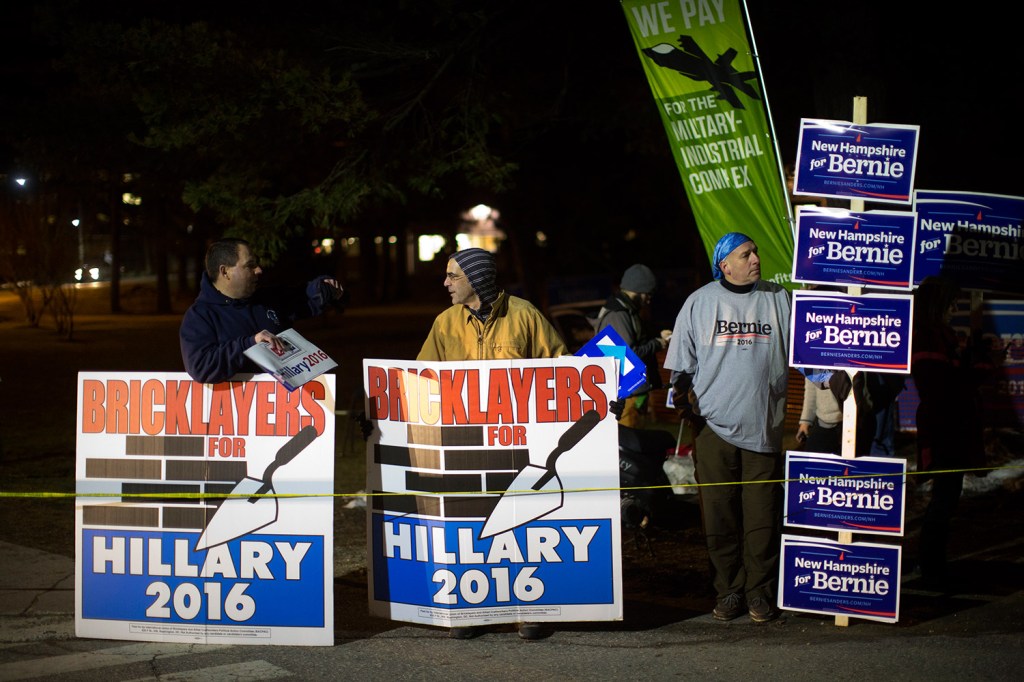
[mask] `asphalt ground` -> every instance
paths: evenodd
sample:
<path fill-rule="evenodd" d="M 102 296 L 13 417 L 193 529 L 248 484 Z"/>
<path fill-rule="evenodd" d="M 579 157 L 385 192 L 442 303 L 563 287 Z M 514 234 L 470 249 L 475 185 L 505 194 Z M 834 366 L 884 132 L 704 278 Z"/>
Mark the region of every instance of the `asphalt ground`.
<path fill-rule="evenodd" d="M 335 578 L 336 622 L 334 647 L 182 645 L 74 638 L 73 558 L 0 542 L 0 680 L 194 680 L 303 678 L 308 679 L 382 679 L 459 680 L 527 678 L 539 680 L 574 679 L 790 679 L 794 680 L 900 678 L 911 680 L 957 679 L 1018 680 L 1024 634 L 1024 593 L 1020 588 L 1024 550 L 1019 532 L 1002 543 L 954 557 L 957 586 L 944 594 L 917 587 L 912 576 L 902 582 L 900 622 L 893 624 L 854 620 L 842 628 L 831 618 L 786 612 L 775 622 L 757 626 L 744 617 L 722 624 L 708 614 L 658 608 L 660 604 L 626 600 L 624 622 L 559 624 L 542 641 L 520 641 L 511 625 L 492 629 L 469 641 L 448 640 L 446 631 L 357 616 L 365 607 L 365 583 L 358 582 L 358 572 Z M 966 511 L 981 511 L 986 505 L 978 503 Z"/>

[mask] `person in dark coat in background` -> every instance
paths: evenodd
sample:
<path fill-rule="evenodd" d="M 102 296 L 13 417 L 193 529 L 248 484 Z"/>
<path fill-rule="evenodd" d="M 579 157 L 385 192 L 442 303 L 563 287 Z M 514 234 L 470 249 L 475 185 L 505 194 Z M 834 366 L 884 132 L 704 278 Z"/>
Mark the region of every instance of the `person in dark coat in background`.
<path fill-rule="evenodd" d="M 179 332 L 181 351 L 185 370 L 195 381 L 206 383 L 224 382 L 239 372 L 260 373 L 261 369 L 244 354 L 245 350 L 260 342 L 266 342 L 279 351 L 284 348 L 276 335 L 292 326 L 295 321 L 321 314 L 342 297 L 343 290 L 336 280 L 327 276 L 320 276 L 301 286 L 261 290 L 256 288 L 262 269 L 248 242 L 241 239 L 226 238 L 214 242 L 208 247 L 198 297 L 185 313 Z"/>
<path fill-rule="evenodd" d="M 985 357 L 980 344 L 970 340 L 963 349 L 951 323 L 960 292 L 957 282 L 945 277 L 926 277 L 915 292 L 911 370 L 918 393 L 919 405 L 916 413 L 918 472 L 929 472 L 932 481 L 931 498 L 925 512 L 919 537 L 918 564 L 924 582 L 939 588 L 947 586 L 947 547 L 951 521 L 962 493 L 965 469 L 984 465 L 983 426 L 979 388 L 992 369 L 991 358 Z"/>
<path fill-rule="evenodd" d="M 642 318 L 642 313 L 650 305 L 656 286 L 656 278 L 650 268 L 642 264 L 635 264 L 626 269 L 620 283 L 620 290 L 610 296 L 599 312 L 594 324 L 596 332 L 610 325 L 626 344 L 646 365 L 647 380 L 624 401 L 619 419 L 621 425 L 636 428 L 643 427 L 650 412 L 648 397 L 650 391 L 661 388 L 662 384 L 656 354 L 667 346 L 672 333 L 668 328 L 656 334 L 649 331 Z"/>

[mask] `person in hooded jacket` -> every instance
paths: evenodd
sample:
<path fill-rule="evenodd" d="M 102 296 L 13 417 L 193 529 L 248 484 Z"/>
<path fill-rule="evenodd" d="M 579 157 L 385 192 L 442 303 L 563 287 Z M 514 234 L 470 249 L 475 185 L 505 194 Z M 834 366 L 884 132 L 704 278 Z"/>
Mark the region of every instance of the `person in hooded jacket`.
<path fill-rule="evenodd" d="M 336 280 L 327 276 L 320 276 L 303 285 L 276 289 L 257 289 L 258 280 L 263 271 L 248 242 L 242 239 L 225 238 L 214 242 L 207 248 L 199 295 L 183 316 L 179 332 L 180 345 L 185 370 L 195 381 L 206 383 L 220 383 L 239 373 L 258 373 L 263 371 L 244 354 L 245 350 L 260 342 L 266 342 L 277 351 L 284 348 L 277 334 L 291 327 L 296 320 L 320 315 L 342 297 L 343 289 Z"/>
<path fill-rule="evenodd" d="M 619 291 L 612 294 L 601 309 L 595 321 L 595 332 L 610 325 L 629 347 L 647 366 L 647 381 L 630 395 L 624 402 L 619 420 L 620 425 L 639 429 L 646 423 L 649 412 L 648 396 L 651 390 L 662 388 L 662 384 L 656 354 L 667 347 L 672 334 L 671 330 L 663 329 L 656 336 L 646 327 L 641 315 L 650 305 L 656 286 L 656 279 L 652 270 L 644 264 L 635 264 L 626 269 L 620 282 Z"/>
<path fill-rule="evenodd" d="M 474 247 L 455 252 L 449 260 L 444 285 L 452 298 L 452 305 L 436 317 L 416 359 L 420 361 L 447 361 L 549 358 L 569 354 L 564 341 L 544 315 L 530 302 L 499 289 L 496 283 L 496 264 L 493 256 L 484 249 Z"/>
<path fill-rule="evenodd" d="M 417 357 L 417 361 L 467 361 L 509 359 L 551 358 L 567 355 L 568 351 L 562 338 L 540 311 L 529 302 L 499 289 L 496 283 L 497 268 L 493 254 L 483 249 L 474 247 L 455 252 L 448 261 L 444 283 L 453 304 L 436 317 Z M 540 623 L 522 622 L 518 626 L 520 637 L 527 640 L 540 639 L 546 634 Z M 454 626 L 448 630 L 451 639 L 472 639 L 484 632 L 480 626 Z"/>

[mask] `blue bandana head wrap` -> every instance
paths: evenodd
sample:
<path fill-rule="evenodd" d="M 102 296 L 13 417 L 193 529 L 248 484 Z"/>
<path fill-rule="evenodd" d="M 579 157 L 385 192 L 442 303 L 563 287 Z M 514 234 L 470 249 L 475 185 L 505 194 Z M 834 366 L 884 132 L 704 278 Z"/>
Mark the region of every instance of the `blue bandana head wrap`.
<path fill-rule="evenodd" d="M 722 280 L 723 274 L 720 268 L 720 263 L 736 248 L 742 244 L 753 240 L 744 234 L 737 232 L 730 232 L 720 238 L 715 247 L 713 255 L 712 272 L 714 280 Z"/>

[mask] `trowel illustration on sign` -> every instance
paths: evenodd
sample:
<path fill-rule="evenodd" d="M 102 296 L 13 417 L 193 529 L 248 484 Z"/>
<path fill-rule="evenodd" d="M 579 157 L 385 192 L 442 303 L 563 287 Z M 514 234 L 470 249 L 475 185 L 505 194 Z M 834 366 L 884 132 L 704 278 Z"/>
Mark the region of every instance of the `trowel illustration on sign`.
<path fill-rule="evenodd" d="M 561 507 L 563 502 L 562 483 L 556 472 L 556 463 L 560 455 L 573 448 L 600 422 L 601 418 L 596 410 L 590 410 L 564 432 L 547 458 L 544 466 L 530 464 L 520 471 L 508 488 L 502 495 L 486 520 L 479 537 L 483 539 L 512 529 L 543 517 Z"/>
<path fill-rule="evenodd" d="M 736 91 L 742 92 L 755 101 L 760 99 L 756 90 L 747 82 L 756 78 L 756 71 L 739 72 L 730 64 L 737 55 L 735 48 L 729 48 L 713 61 L 696 42 L 691 36 L 680 35 L 678 39 L 680 49 L 666 43 L 661 43 L 642 50 L 644 54 L 659 66 L 674 70 L 693 81 L 710 83 L 712 89 L 718 93 L 718 99 L 723 99 L 737 109 L 744 109 Z"/>
<path fill-rule="evenodd" d="M 273 476 L 279 468 L 289 463 L 318 436 L 316 428 L 311 425 L 305 427 L 281 446 L 274 459 L 266 468 L 261 479 L 247 477 L 239 482 L 213 515 L 195 547 L 196 551 L 209 549 L 269 526 L 278 519 L 278 500 L 273 497 L 261 497 L 275 492 L 273 486 Z"/>

